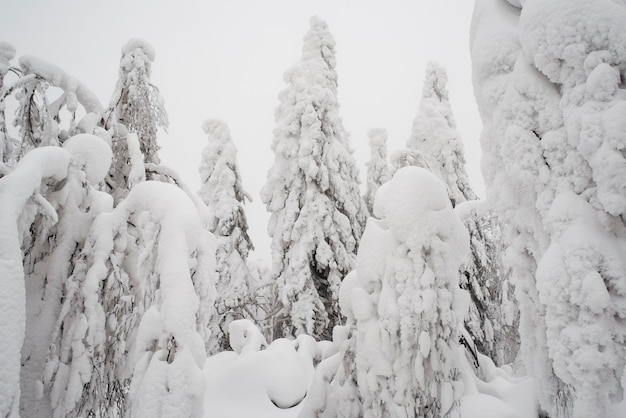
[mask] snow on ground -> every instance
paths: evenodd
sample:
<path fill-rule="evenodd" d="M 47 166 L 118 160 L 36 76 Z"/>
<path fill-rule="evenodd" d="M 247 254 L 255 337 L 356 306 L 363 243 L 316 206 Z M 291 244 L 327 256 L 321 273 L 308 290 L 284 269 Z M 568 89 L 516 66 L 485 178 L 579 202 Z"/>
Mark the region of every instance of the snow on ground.
<path fill-rule="evenodd" d="M 232 321 L 229 327 L 231 344 L 236 351 L 226 351 L 208 358 L 204 367 L 206 386 L 204 408 L 205 417 L 247 417 L 268 418 L 297 417 L 300 411 L 313 375 L 313 359 L 316 353 L 316 344 L 310 336 L 300 336 L 297 340 L 277 339 L 263 350 L 259 350 L 266 345 L 259 330 L 248 320 Z"/>

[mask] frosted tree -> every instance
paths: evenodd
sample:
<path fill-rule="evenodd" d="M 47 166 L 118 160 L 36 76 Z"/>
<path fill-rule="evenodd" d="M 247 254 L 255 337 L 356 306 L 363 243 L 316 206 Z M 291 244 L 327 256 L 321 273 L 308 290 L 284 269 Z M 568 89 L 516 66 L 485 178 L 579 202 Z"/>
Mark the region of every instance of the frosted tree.
<path fill-rule="evenodd" d="M 155 54 L 153 47 L 143 40 L 131 39 L 122 49 L 122 56 L 120 62 L 119 77 L 108 109 L 105 115 L 105 127 L 114 131 L 113 151 L 114 155 L 114 162 L 109 180 L 114 191 L 116 188 L 129 189 L 131 163 L 138 153 L 135 146 L 135 138 L 127 134 L 136 133 L 139 144 L 139 149 L 146 163 L 159 164 L 157 137 L 159 128 L 167 129 L 168 119 L 159 90 L 150 80 Z"/>
<path fill-rule="evenodd" d="M 14 201 L 12 211 L 6 212 L 2 219 L 15 225 L 5 225 L 7 236 L 6 251 L 18 251 L 7 265 L 18 263 L 21 271 L 20 278 L 6 272 L 7 289 L 12 292 L 11 301 L 3 301 L 6 311 L 13 315 L 4 319 L 15 323 L 10 327 L 21 327 L 21 338 L 14 337 L 3 328 L 3 338 L 14 339 L 21 357 L 21 371 L 18 364 L 18 386 L 22 388 L 19 403 L 15 399 L 12 408 L 19 406 L 20 414 L 27 416 L 51 416 L 53 408 L 52 394 L 42 386 L 48 380 L 44 372 L 44 365 L 57 320 L 61 314 L 63 301 L 72 296 L 65 281 L 76 265 L 90 221 L 111 202 L 91 187 L 99 183 L 108 170 L 111 158 L 110 148 L 103 140 L 94 136 L 79 136 L 66 140 L 63 149 L 55 147 L 42 147 L 27 153 L 11 174 L 7 175 L 0 192 L 7 203 Z M 42 183 L 40 176 L 52 169 L 56 173 L 50 181 Z M 10 282 L 17 277 L 22 281 L 20 289 L 12 289 Z M 12 350 L 5 346 L 5 357 L 14 360 Z M 60 380 L 77 377 L 68 373 L 58 376 Z M 68 384 L 66 379 L 60 386 L 65 390 Z M 20 305 L 19 310 L 11 309 L 16 303 Z M 21 254 L 20 247 L 25 247 L 25 253 Z M 7 253 L 1 259 L 9 260 Z M 0 402 L 0 407 L 4 408 L 7 404 Z M 7 382 L 13 380 L 3 374 L 7 378 Z"/>
<path fill-rule="evenodd" d="M 492 358 L 498 364 L 513 362 L 517 354 L 518 338 L 516 328 L 518 315 L 507 270 L 502 267 L 503 248 L 501 240 L 499 219 L 483 207 L 470 185 L 465 167 L 465 158 L 461 139 L 457 131 L 447 89 L 447 75 L 445 69 L 436 63 L 428 63 L 426 70 L 420 105 L 413 123 L 411 135 L 407 142 L 407 149 L 394 153 L 393 160 L 396 167 L 413 165 L 425 168 L 434 173 L 446 186 L 452 205 L 458 208 L 457 212 L 470 234 L 470 251 L 460 267 L 460 284 L 471 296 L 470 308 L 465 325 L 478 350 Z"/>
<path fill-rule="evenodd" d="M 456 213 L 465 225 L 470 237 L 470 251 L 459 268 L 461 289 L 467 290 L 470 296 L 469 310 L 465 320 L 465 327 L 471 337 L 477 350 L 491 359 L 497 365 L 511 364 L 516 361 L 519 349 L 519 309 L 514 296 L 514 288 L 511 282 L 510 271 L 503 266 L 504 248 L 501 222 L 492 211 L 486 210 L 484 201 L 463 202 L 455 208 Z M 473 347 L 469 346 L 469 353 L 476 363 L 476 353 L 472 353 Z"/>
<path fill-rule="evenodd" d="M 0 108 L 5 109 L 9 101 L 13 99 L 17 108 L 16 117 L 13 123 L 19 131 L 14 138 L 8 133 L 4 110 L 0 114 L 0 133 L 3 139 L 3 164 L 10 168 L 26 153 L 31 149 L 41 146 L 62 144 L 69 136 L 80 132 L 78 125 L 77 114 L 80 111 L 88 115 L 87 119 L 97 118 L 104 110 L 96 96 L 82 83 L 57 66 L 33 56 L 20 56 L 19 67 L 8 67 L 17 78 L 10 82 L 6 76 L 0 89 Z M 10 57 L 16 52 L 6 45 L 0 54 L 5 57 Z M 68 112 L 71 117 L 65 122 L 64 117 Z M 51 88 L 55 94 L 50 94 Z"/>
<path fill-rule="evenodd" d="M 622 398 L 623 390 L 620 383 L 625 364 L 623 319 L 626 315 L 623 284 L 626 271 L 622 255 L 626 240 L 624 220 L 626 163 L 621 149 L 626 130 L 621 115 L 625 106 L 623 90 L 626 6 L 618 2 L 603 1 L 567 3 L 559 0 L 549 1 L 504 2 L 490 0 L 477 3 L 472 32 L 472 51 L 476 94 L 485 126 L 481 137 L 485 154 L 483 163 L 488 197 L 503 219 L 509 244 L 507 259 L 513 270 L 520 307 L 521 350 L 526 368 L 536 379 L 541 406 L 553 417 L 605 416 L 609 401 Z"/>
<path fill-rule="evenodd" d="M 352 268 L 365 217 L 366 210 L 359 191 L 358 172 L 349 142 L 338 111 L 335 42 L 325 22 L 314 16 L 310 22 L 310 29 L 304 38 L 301 58 L 284 76 L 289 86 L 279 94 L 280 103 L 275 115 L 276 123 L 272 148 L 275 153 L 275 161 L 261 194 L 262 199 L 271 215 L 268 231 L 272 239 L 273 270 L 277 281 L 283 309 L 277 335 L 292 335 L 307 333 L 316 337 L 329 338 L 331 328 L 341 320 L 337 297 L 339 286 L 343 278 Z"/>
<path fill-rule="evenodd" d="M 368 131 L 369 143 L 371 151 L 371 157 L 370 161 L 366 163 L 367 171 L 367 187 L 364 199 L 369 212 L 372 213 L 374 200 L 378 189 L 384 183 L 389 180 L 389 163 L 387 160 L 387 131 L 383 129 L 372 129 Z"/>
<path fill-rule="evenodd" d="M 449 95 L 447 89 L 447 71 L 441 66 L 432 62 L 427 65 L 421 100 L 418 112 L 414 120 L 410 138 L 407 142 L 407 148 L 419 151 L 424 155 L 428 169 L 444 181 L 448 188 L 448 193 L 453 206 L 461 202 L 469 200 L 475 200 L 476 196 L 470 186 L 465 168 L 465 160 L 462 142 L 456 130 L 456 125 L 449 100 Z"/>
<path fill-rule="evenodd" d="M 25 272 L 22 263 L 23 255 L 21 249 L 23 238 L 30 227 L 37 209 L 29 208 L 30 216 L 22 216 L 27 206 L 39 204 L 40 210 L 45 211 L 54 220 L 55 214 L 49 203 L 42 198 L 39 192 L 42 182 L 56 183 L 62 181 L 66 176 L 70 159 L 70 155 L 62 149 L 54 147 L 45 147 L 38 150 L 34 150 L 21 161 L 10 174 L 0 179 L 0 223 L 2 232 L 0 250 L 0 273 L 3 278 L 3 285 L 0 293 L 2 312 L 0 319 L 0 328 L 2 352 L 0 363 L 0 414 L 5 417 L 17 417 L 20 413 L 20 394 L 21 353 L 26 327 L 26 305 Z"/>
<path fill-rule="evenodd" d="M 75 406 L 81 403 L 83 384 L 90 380 L 92 356 L 104 349 L 104 333 L 101 319 L 104 315 L 98 296 L 98 277 L 84 275 L 86 267 L 85 250 L 92 244 L 85 239 L 95 218 L 101 213 L 111 211 L 112 200 L 108 194 L 95 190 L 107 174 L 112 158 L 112 152 L 108 144 L 97 136 L 81 134 L 64 141 L 63 148 L 72 155 L 66 179 L 62 186 L 48 191 L 44 195 L 58 214 L 58 221 L 52 225 L 40 221 L 31 228 L 36 235 L 32 246 L 26 252 L 27 288 L 27 328 L 23 351 L 22 385 L 23 391 L 21 409 L 24 416 L 79 416 L 82 411 Z M 39 385 L 44 386 L 41 394 Z"/>
<path fill-rule="evenodd" d="M 215 300 L 214 273 L 215 244 L 212 235 L 202 227 L 196 207 L 181 189 L 169 184 L 148 181 L 137 185 L 113 211 L 99 215 L 93 223 L 76 269 L 67 281 L 68 295 L 56 328 L 56 337 L 45 367 L 49 382 L 55 416 L 179 416 L 182 410 L 185 416 L 199 416 L 202 394 L 198 392 L 199 375 L 210 337 L 210 323 L 216 321 L 212 308 Z"/>
<path fill-rule="evenodd" d="M 335 328 L 335 342 L 339 344 L 341 361 L 336 374 L 329 379 L 323 405 L 315 405 L 315 399 L 309 404 L 314 416 L 355 416 L 372 417 L 393 416 L 416 417 L 441 417 L 458 416 L 458 404 L 463 390 L 458 362 L 458 345 L 469 295 L 458 286 L 458 268 L 468 250 L 468 234 L 451 206 L 444 184 L 429 171 L 415 167 L 406 167 L 399 170 L 377 195 L 374 210 L 376 218 L 369 218 L 359 249 L 355 270 L 342 283 L 340 297 L 341 306 L 347 317 L 346 326 Z M 322 369 L 338 361 L 331 358 L 327 364 L 319 364 Z"/>
<path fill-rule="evenodd" d="M 206 120 L 203 124 L 203 131 L 208 135 L 209 143 L 204 150 L 199 170 L 202 184 L 199 193 L 214 218 L 210 229 L 217 238 L 216 267 L 218 275 L 216 308 L 221 320 L 218 335 L 214 335 L 220 350 L 228 349 L 228 337 L 227 333 L 228 325 L 233 319 L 252 318 L 247 307 L 253 304 L 250 286 L 250 272 L 246 262 L 249 252 L 254 248 L 247 231 L 248 227 L 244 206 L 246 200 L 251 201 L 250 197 L 243 189 L 236 159 L 237 151 L 232 141 L 228 126 L 220 120 Z"/>

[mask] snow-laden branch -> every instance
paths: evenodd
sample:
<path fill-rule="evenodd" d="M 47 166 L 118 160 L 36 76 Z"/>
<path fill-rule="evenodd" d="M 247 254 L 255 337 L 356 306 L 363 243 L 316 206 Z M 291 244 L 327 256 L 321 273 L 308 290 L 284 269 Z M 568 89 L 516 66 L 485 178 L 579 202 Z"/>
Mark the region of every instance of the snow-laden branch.
<path fill-rule="evenodd" d="M 0 276 L 3 282 L 0 291 L 0 353 L 0 416 L 18 416 L 20 395 L 20 356 L 25 333 L 25 297 L 24 270 L 21 262 L 22 258 L 20 233 L 18 227 L 18 220 L 27 202 L 38 190 L 44 179 L 51 178 L 58 181 L 66 177 L 71 154 L 59 147 L 42 147 L 28 153 L 10 174 L 0 179 Z"/>
<path fill-rule="evenodd" d="M 83 106 L 87 113 L 103 114 L 104 108 L 94 93 L 90 90 L 81 82 L 68 74 L 62 69 L 39 58 L 32 56 L 26 55 L 19 58 L 20 66 L 28 73 L 33 73 L 43 78 L 53 86 L 63 89 L 67 96 L 67 103 L 70 110 L 76 110 L 74 99 Z"/>

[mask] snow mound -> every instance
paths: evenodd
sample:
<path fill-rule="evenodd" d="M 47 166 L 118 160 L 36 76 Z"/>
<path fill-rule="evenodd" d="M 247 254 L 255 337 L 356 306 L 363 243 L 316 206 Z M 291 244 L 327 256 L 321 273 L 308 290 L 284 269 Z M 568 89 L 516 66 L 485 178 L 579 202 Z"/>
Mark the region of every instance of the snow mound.
<path fill-rule="evenodd" d="M 92 185 L 96 185 L 102 181 L 108 172 L 112 162 L 112 151 L 109 145 L 101 138 L 90 134 L 79 134 L 70 138 L 63 143 L 63 148 L 70 153 L 72 160 L 85 172 L 87 179 Z"/>
<path fill-rule="evenodd" d="M 386 197 L 384 213 L 390 230 L 400 241 L 405 241 L 417 231 L 440 229 L 438 225 L 431 223 L 434 214 L 447 209 L 452 210 L 445 186 L 436 176 L 426 169 L 415 167 L 404 167 L 396 172 L 385 193 Z"/>
<path fill-rule="evenodd" d="M 229 327 L 231 341 L 239 352 L 222 352 L 207 358 L 203 371 L 206 381 L 206 385 L 204 401 L 206 417 L 225 416 L 247 416 L 275 418 L 288 417 L 297 417 L 307 393 L 314 370 L 313 361 L 322 347 L 311 337 L 303 334 L 294 341 L 281 338 L 274 341 L 263 351 L 259 342 L 263 337 L 254 324 L 248 320 L 232 321 Z"/>

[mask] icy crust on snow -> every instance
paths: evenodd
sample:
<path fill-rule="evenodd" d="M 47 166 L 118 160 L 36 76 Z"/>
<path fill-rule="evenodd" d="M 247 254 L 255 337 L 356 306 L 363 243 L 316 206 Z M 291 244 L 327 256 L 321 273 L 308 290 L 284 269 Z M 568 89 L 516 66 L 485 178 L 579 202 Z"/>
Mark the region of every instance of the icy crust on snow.
<path fill-rule="evenodd" d="M 21 237 L 18 221 L 29 198 L 38 192 L 43 180 L 48 178 L 59 181 L 66 177 L 70 158 L 69 153 L 57 147 L 43 147 L 34 150 L 25 155 L 12 172 L 0 179 L 0 253 L 0 276 L 4 281 L 0 294 L 0 333 L 3 337 L 0 341 L 0 351 L 2 355 L 0 359 L 0 416 L 18 416 L 20 397 L 20 382 L 21 350 L 25 335 L 25 320 L 26 322 L 24 271 L 22 264 Z"/>
<path fill-rule="evenodd" d="M 33 73 L 43 78 L 53 86 L 60 88 L 65 91 L 65 102 L 69 110 L 72 112 L 76 110 L 79 102 L 84 107 L 87 113 L 91 113 L 102 114 L 104 109 L 96 95 L 92 92 L 81 82 L 68 74 L 60 68 L 37 57 L 25 55 L 20 57 L 19 62 L 25 73 Z"/>

